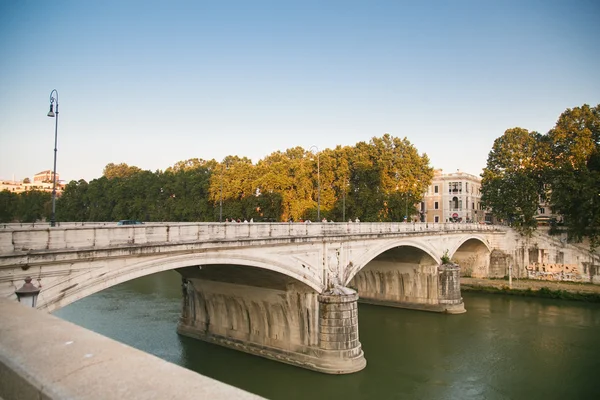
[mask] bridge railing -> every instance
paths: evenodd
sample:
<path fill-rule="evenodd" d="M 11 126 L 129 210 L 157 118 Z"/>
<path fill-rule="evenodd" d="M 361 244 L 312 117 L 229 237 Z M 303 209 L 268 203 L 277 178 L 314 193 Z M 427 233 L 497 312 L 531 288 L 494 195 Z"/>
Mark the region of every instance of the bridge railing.
<path fill-rule="evenodd" d="M 108 248 L 118 246 L 151 245 L 163 243 L 188 243 L 214 241 L 245 240 L 253 240 L 296 237 L 316 237 L 340 235 L 363 235 L 405 233 L 465 231 L 485 231 L 505 229 L 504 227 L 476 224 L 448 223 L 365 223 L 153 223 L 123 226 L 98 224 L 83 225 L 65 224 L 52 228 L 46 226 L 7 226 L 0 230 L 0 254 L 86 248 Z"/>

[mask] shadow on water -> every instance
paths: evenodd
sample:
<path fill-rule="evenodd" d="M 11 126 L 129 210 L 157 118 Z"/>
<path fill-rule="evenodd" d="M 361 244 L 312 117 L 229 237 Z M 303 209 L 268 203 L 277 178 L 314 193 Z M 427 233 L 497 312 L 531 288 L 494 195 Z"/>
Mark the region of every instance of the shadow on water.
<path fill-rule="evenodd" d="M 600 360 L 600 352 L 597 341 L 600 336 L 600 305 L 544 299 L 535 299 L 497 295 L 465 294 L 466 314 L 448 315 L 365 305 L 359 305 L 360 338 L 367 361 L 367 369 L 351 375 L 328 375 L 306 370 L 178 335 L 175 330 L 180 311 L 181 294 L 180 279 L 176 272 L 169 271 L 134 280 L 98 293 L 57 311 L 56 315 L 182 366 L 218 380 L 271 399 L 445 399 L 600 398 L 600 387 L 595 383 Z"/>

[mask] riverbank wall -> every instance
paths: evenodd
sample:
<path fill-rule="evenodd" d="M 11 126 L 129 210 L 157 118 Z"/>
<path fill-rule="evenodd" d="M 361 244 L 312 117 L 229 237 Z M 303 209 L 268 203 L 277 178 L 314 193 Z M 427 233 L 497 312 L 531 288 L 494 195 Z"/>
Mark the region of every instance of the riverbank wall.
<path fill-rule="evenodd" d="M 461 277 L 494 279 L 508 277 L 549 282 L 566 282 L 600 284 L 600 251 L 590 252 L 589 243 L 570 243 L 567 239 L 566 234 L 550 235 L 547 228 L 540 228 L 529 237 L 521 235 L 513 229 L 508 230 L 504 236 L 499 236 L 489 243 L 490 250 L 488 262 L 475 262 L 469 257 L 461 258 L 456 255 L 452 257 L 461 267 Z"/>
<path fill-rule="evenodd" d="M 514 279 L 510 283 L 508 279 L 484 279 L 463 277 L 461 280 L 461 292 L 477 292 L 497 294 L 502 294 L 559 299 L 582 301 L 600 303 L 600 285 L 585 283 L 559 282 L 557 281 L 545 281 L 526 279 Z"/>

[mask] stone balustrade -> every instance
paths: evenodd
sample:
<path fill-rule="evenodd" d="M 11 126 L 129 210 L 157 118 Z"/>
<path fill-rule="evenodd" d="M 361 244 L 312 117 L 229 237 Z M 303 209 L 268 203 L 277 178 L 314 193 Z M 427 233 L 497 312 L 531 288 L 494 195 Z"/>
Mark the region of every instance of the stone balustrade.
<path fill-rule="evenodd" d="M 84 225 L 73 223 L 63 223 L 58 227 L 51 228 L 46 225 L 37 224 L 28 226 L 20 224 L 3 224 L 0 229 L 0 254 L 11 253 L 76 249 L 104 248 L 119 246 L 171 243 L 175 244 L 216 240 L 239 240 L 270 239 L 296 237 L 316 237 L 346 235 L 362 235 L 429 232 L 489 231 L 505 228 L 480 224 L 428 223 L 248 223 L 154 223 L 122 226 L 88 223 Z"/>

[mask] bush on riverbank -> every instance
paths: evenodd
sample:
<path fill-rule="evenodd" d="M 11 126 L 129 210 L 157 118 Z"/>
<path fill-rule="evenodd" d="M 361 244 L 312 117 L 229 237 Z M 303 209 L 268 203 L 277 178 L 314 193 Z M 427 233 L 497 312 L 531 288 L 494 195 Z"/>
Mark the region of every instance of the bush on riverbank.
<path fill-rule="evenodd" d="M 544 286 L 538 290 L 526 289 L 511 289 L 507 286 L 502 286 L 501 288 L 495 287 L 476 285 L 465 285 L 460 287 L 462 291 L 466 291 L 501 294 L 531 297 L 536 297 L 558 299 L 579 301 L 600 303 L 600 293 L 592 293 L 574 292 L 563 290 L 553 290 Z"/>

